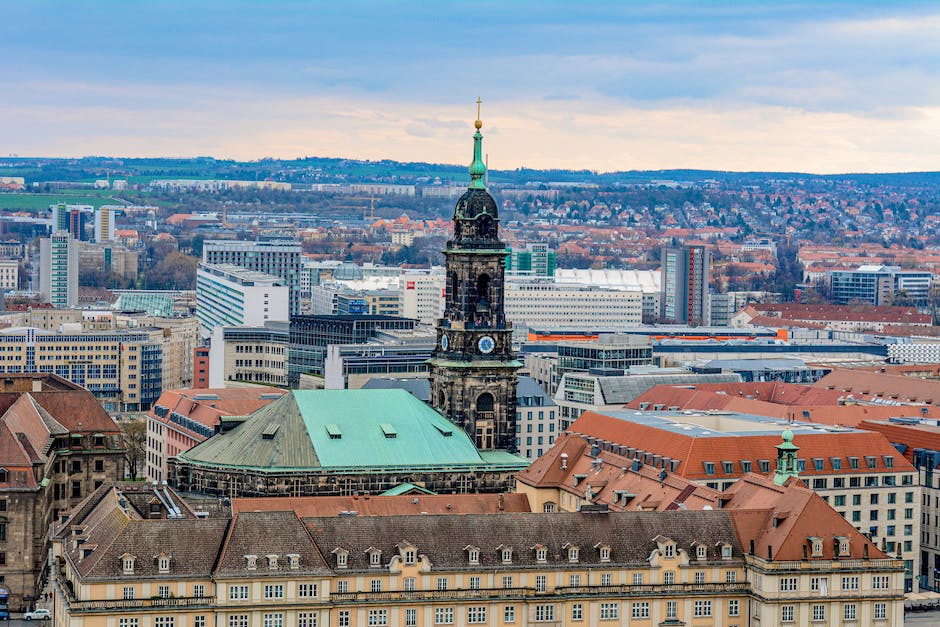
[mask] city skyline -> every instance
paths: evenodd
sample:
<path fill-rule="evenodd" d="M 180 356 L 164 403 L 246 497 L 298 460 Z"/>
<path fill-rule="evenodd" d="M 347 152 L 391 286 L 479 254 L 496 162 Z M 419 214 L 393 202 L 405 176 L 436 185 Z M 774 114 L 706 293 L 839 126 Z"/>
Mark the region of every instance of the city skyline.
<path fill-rule="evenodd" d="M 693 2 L 658 5 L 598 3 L 588 5 L 468 3 L 424 4 L 196 3 L 134 4 L 87 2 L 65 5 L 37 2 L 8 7 L 0 31 L 0 58 L 6 59 L 7 98 L 0 109 L 8 123 L 0 154 L 27 156 L 211 156 L 246 160 L 319 156 L 451 163 L 465 151 L 476 98 L 481 95 L 490 166 L 614 170 L 684 168 L 812 172 L 817 173 L 940 170 L 940 90 L 938 86 L 940 9 L 928 3 L 720 4 Z"/>

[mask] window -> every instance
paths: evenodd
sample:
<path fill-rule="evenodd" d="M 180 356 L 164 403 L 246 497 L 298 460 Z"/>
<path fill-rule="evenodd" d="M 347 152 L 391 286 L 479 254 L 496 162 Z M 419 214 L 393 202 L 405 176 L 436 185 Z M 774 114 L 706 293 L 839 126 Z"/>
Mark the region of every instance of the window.
<path fill-rule="evenodd" d="M 169 616 L 171 617 L 154 617 L 153 622 L 154 627 L 174 627 L 175 623 L 175 617 Z"/>
<path fill-rule="evenodd" d="M 504 589 L 513 588 L 513 577 L 510 575 L 504 575 L 502 578 L 502 586 Z"/>
<path fill-rule="evenodd" d="M 263 627 L 283 627 L 283 613 L 265 613 L 263 616 Z"/>
<path fill-rule="evenodd" d="M 338 613 L 338 618 L 337 623 L 338 627 L 349 627 L 350 623 L 350 610 L 340 610 Z"/>
<path fill-rule="evenodd" d="M 120 618 L 118 623 L 119 627 L 139 627 L 139 618 Z"/>
<path fill-rule="evenodd" d="M 233 585 L 229 587 L 229 600 L 243 600 L 248 599 L 248 585 Z"/>
<path fill-rule="evenodd" d="M 193 587 L 192 596 L 197 597 L 205 597 L 205 584 L 194 584 Z"/>
<path fill-rule="evenodd" d="M 193 627 L 207 627 L 207 623 L 205 615 L 198 615 L 193 617 Z"/>
<path fill-rule="evenodd" d="M 509 623 L 514 623 L 516 616 L 516 607 L 512 605 L 508 605 L 504 607 L 504 622 Z"/>
<path fill-rule="evenodd" d="M 133 574 L 134 568 L 134 564 L 135 558 L 131 556 L 126 556 L 122 558 L 122 564 L 123 574 Z"/>
<path fill-rule="evenodd" d="M 317 627 L 317 614 L 310 612 L 299 612 L 297 618 L 297 627 Z M 407 617 L 407 610 L 406 615 Z"/>
<path fill-rule="evenodd" d="M 341 551 L 336 553 L 336 561 L 337 567 L 342 568 L 347 567 L 348 563 L 348 555 L 345 551 Z"/>
<path fill-rule="evenodd" d="M 675 571 L 665 571 L 663 574 L 663 583 L 666 585 L 671 585 L 675 583 Z"/>
<path fill-rule="evenodd" d="M 579 551 L 577 547 L 569 547 L 568 552 L 568 562 L 578 562 Z"/>
<path fill-rule="evenodd" d="M 481 578 L 478 576 L 470 576 L 469 579 L 469 586 L 468 584 L 469 589 L 480 589 L 481 585 Z"/>
<path fill-rule="evenodd" d="M 536 575 L 536 592 L 546 592 L 546 575 Z"/>
<path fill-rule="evenodd" d="M 569 587 L 577 587 L 581 585 L 581 578 L 580 574 L 570 574 L 568 583 Z"/>
<path fill-rule="evenodd" d="M 487 606 L 469 606 L 467 609 L 467 622 L 470 624 L 483 624 L 487 622 Z"/>
<path fill-rule="evenodd" d="M 725 579 L 726 583 L 737 583 L 737 571 L 726 571 L 725 575 Z"/>
<path fill-rule="evenodd" d="M 600 586 L 608 586 L 612 585 L 612 575 L 609 573 L 602 573 L 600 577 Z"/>
<path fill-rule="evenodd" d="M 124 586 L 122 592 L 122 598 L 126 600 L 135 599 L 135 588 L 130 586 Z"/>
<path fill-rule="evenodd" d="M 781 622 L 794 622 L 794 606 L 790 605 L 781 606 Z"/>
<path fill-rule="evenodd" d="M 610 548 L 605 546 L 600 548 L 600 558 L 602 562 L 606 562 L 610 561 Z"/>
<path fill-rule="evenodd" d="M 554 605 L 536 605 L 535 610 L 535 622 L 550 622 L 554 621 Z"/>
<path fill-rule="evenodd" d="M 839 507 L 845 506 L 845 495 L 836 495 L 834 498 L 834 506 Z"/>
<path fill-rule="evenodd" d="M 697 560 L 705 560 L 707 557 L 707 550 L 704 545 L 700 545 L 696 547 Z"/>
<path fill-rule="evenodd" d="M 643 573 L 633 573 L 632 577 L 632 581 L 633 585 L 642 585 L 644 577 L 643 578 Z"/>
<path fill-rule="evenodd" d="M 873 618 L 877 620 L 883 620 L 887 619 L 887 607 L 886 603 L 882 602 L 875 602 L 873 609 Z"/>
<path fill-rule="evenodd" d="M 703 462 L 704 466 L 705 474 L 708 475 L 715 475 L 715 466 L 714 462 Z"/>
<path fill-rule="evenodd" d="M 374 550 L 369 552 L 370 558 L 370 566 L 374 567 L 381 566 L 381 552 Z"/>
<path fill-rule="evenodd" d="M 536 558 L 538 562 L 545 562 L 547 559 L 547 549 L 543 547 L 539 547 L 536 551 Z"/>
<path fill-rule="evenodd" d="M 475 548 L 468 550 L 468 559 L 470 564 L 479 564 L 479 550 Z"/>
<path fill-rule="evenodd" d="M 374 593 L 377 592 L 381 592 L 382 588 L 382 579 L 372 579 L 370 582 L 370 591 Z"/>
<path fill-rule="evenodd" d="M 728 615 L 732 617 L 736 617 L 740 615 L 740 601 L 736 599 L 728 600 Z"/>
<path fill-rule="evenodd" d="M 349 580 L 338 580 L 336 584 L 337 593 L 348 593 L 349 589 Z"/>
<path fill-rule="evenodd" d="M 301 598 L 309 598 L 318 596 L 318 585 L 315 583 L 298 583 L 298 596 Z"/>
<path fill-rule="evenodd" d="M 281 584 L 268 584 L 264 586 L 264 599 L 279 599 L 284 598 L 284 586 Z"/>
<path fill-rule="evenodd" d="M 828 577 L 811 577 L 811 591 L 815 592 L 819 592 L 823 595 L 828 594 Z"/>
<path fill-rule="evenodd" d="M 675 545 L 671 543 L 667 543 L 664 546 L 663 556 L 667 558 L 671 558 L 675 557 Z"/>
<path fill-rule="evenodd" d="M 415 627 L 417 624 L 417 609 L 410 608 L 405 610 L 405 627 Z"/>
<path fill-rule="evenodd" d="M 650 606 L 649 602 L 635 602 L 631 604 L 631 617 L 634 619 L 647 619 L 650 615 Z"/>
<path fill-rule="evenodd" d="M 406 591 L 414 591 L 416 588 L 416 579 L 413 577 L 405 577 L 403 580 L 403 589 Z"/>
<path fill-rule="evenodd" d="M 782 577 L 779 582 L 781 592 L 796 591 L 797 587 L 797 577 Z"/>
<path fill-rule="evenodd" d="M 447 578 L 443 577 L 439 577 L 437 580 L 437 589 L 442 591 L 448 589 L 448 582 Z"/>
<path fill-rule="evenodd" d="M 434 615 L 434 624 L 454 624 L 454 609 L 451 607 L 445 607 L 443 608 L 435 608 Z"/>
<path fill-rule="evenodd" d="M 380 626 L 384 626 L 388 624 L 388 609 L 370 609 L 368 613 L 368 625 L 372 627 Z"/>
<path fill-rule="evenodd" d="M 158 597 L 163 598 L 170 598 L 170 585 L 159 585 L 158 588 Z"/>
<path fill-rule="evenodd" d="M 842 590 L 859 590 L 859 576 L 852 576 L 850 577 L 842 577 Z"/>
<path fill-rule="evenodd" d="M 507 564 L 511 563 L 512 559 L 512 549 L 505 548 L 501 550 L 501 559 L 502 563 Z"/>
<path fill-rule="evenodd" d="M 694 609 L 693 607 L 695 617 L 712 617 L 712 602 L 703 600 L 696 600 L 694 603 Z"/>
<path fill-rule="evenodd" d="M 843 620 L 856 620 L 856 604 L 852 603 L 846 603 L 843 607 Z"/>
<path fill-rule="evenodd" d="M 705 582 L 705 573 L 701 571 L 697 572 L 695 572 L 694 577 L 694 582 L 697 584 L 701 584 Z"/>
<path fill-rule="evenodd" d="M 667 601 L 666 608 L 666 619 L 676 619 L 678 616 L 678 601 Z"/>
<path fill-rule="evenodd" d="M 619 616 L 619 603 L 616 602 L 600 603 L 600 620 L 616 620 Z"/>
<path fill-rule="evenodd" d="M 407 549 L 404 553 L 404 565 L 414 565 L 416 558 L 416 552 L 412 549 Z"/>
<path fill-rule="evenodd" d="M 248 627 L 249 623 L 249 619 L 248 615 L 230 615 L 228 619 L 228 627 Z"/>
<path fill-rule="evenodd" d="M 812 608 L 813 617 L 813 621 L 825 621 L 826 611 L 825 613 L 826 606 L 824 605 L 815 604 Z"/>
<path fill-rule="evenodd" d="M 876 590 L 884 590 L 888 589 L 889 580 L 889 576 L 885 575 L 880 575 L 872 577 L 872 588 Z"/>
<path fill-rule="evenodd" d="M 571 607 L 571 621 L 579 621 L 583 620 L 583 603 L 574 603 Z"/>

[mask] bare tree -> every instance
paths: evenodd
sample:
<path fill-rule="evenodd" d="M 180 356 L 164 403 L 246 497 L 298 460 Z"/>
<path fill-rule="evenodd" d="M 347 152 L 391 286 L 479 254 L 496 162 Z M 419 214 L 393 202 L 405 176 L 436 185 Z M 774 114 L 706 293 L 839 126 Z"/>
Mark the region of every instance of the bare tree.
<path fill-rule="evenodd" d="M 121 421 L 120 425 L 126 449 L 125 456 L 127 463 L 127 470 L 131 480 L 137 480 L 138 474 L 144 465 L 146 452 L 146 417 L 133 417 Z"/>

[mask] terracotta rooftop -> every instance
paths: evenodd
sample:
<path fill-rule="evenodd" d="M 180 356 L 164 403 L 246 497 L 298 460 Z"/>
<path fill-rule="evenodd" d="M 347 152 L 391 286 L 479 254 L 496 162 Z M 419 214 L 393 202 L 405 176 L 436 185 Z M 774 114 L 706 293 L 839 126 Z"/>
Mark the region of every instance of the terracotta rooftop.
<path fill-rule="evenodd" d="M 627 412 L 611 412 L 618 416 L 586 411 L 568 430 L 604 443 L 606 447 L 621 446 L 665 457 L 675 462 L 673 471 L 688 479 L 699 481 L 718 481 L 736 479 L 751 471 L 767 472 L 773 465 L 777 452 L 775 448 L 781 442 L 780 435 L 760 433 L 754 435 L 737 433 L 726 435 L 712 432 L 706 437 L 695 434 L 695 429 L 668 429 L 632 421 L 626 417 Z M 805 433 L 797 431 L 793 441 L 799 448 L 799 458 L 805 460 L 805 470 L 800 472 L 806 476 L 879 472 L 913 472 L 913 468 L 880 433 L 840 429 L 836 432 Z M 689 417 L 676 413 L 676 421 Z"/>
<path fill-rule="evenodd" d="M 886 402 L 894 401 L 899 403 L 940 404 L 940 381 L 924 379 L 884 373 L 842 368 L 837 368 L 812 385 L 819 388 L 833 390 L 846 395 L 851 394 L 858 399 L 865 400 L 879 399 Z"/>
<path fill-rule="evenodd" d="M 222 416 L 245 416 L 252 413 L 283 395 L 287 390 L 265 387 L 247 387 L 249 388 L 199 389 L 187 389 L 165 390 L 161 395 L 150 412 L 150 416 L 165 423 L 169 421 L 169 412 L 175 412 L 208 427 L 214 427 L 218 425 Z M 165 412 L 157 408 L 167 408 Z"/>
<path fill-rule="evenodd" d="M 291 510 L 301 518 L 337 516 L 345 512 L 356 512 L 358 516 L 383 516 L 417 514 L 475 514 L 531 511 L 525 494 L 474 494 L 377 496 L 333 496 L 288 498 L 280 497 L 236 498 L 231 500 L 234 513 Z"/>
<path fill-rule="evenodd" d="M 915 307 L 872 306 L 858 305 L 824 305 L 788 303 L 784 304 L 759 304 L 753 303 L 748 306 L 761 314 L 797 320 L 808 319 L 812 321 L 851 321 L 908 324 L 932 324 L 932 317 L 928 314 L 920 314 Z"/>

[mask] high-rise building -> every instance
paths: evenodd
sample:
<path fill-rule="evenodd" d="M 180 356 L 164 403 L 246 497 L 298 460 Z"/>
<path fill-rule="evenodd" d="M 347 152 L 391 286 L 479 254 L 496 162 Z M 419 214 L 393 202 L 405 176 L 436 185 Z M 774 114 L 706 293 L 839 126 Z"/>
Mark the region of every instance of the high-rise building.
<path fill-rule="evenodd" d="M 78 280 L 79 258 L 77 245 L 68 232 L 63 230 L 56 230 L 49 237 L 40 239 L 40 292 L 44 301 L 50 303 L 56 308 L 76 307 L 78 298 Z"/>
<path fill-rule="evenodd" d="M 300 277 L 303 266 L 301 245 L 292 241 L 273 240 L 252 242 L 242 241 L 206 241 L 203 245 L 203 262 L 210 264 L 230 264 L 276 276 L 286 281 L 290 289 L 289 302 L 290 306 L 289 311 L 291 315 L 300 314 Z"/>
<path fill-rule="evenodd" d="M 663 321 L 694 326 L 708 326 L 710 322 L 709 298 L 710 252 L 706 246 L 686 245 L 677 248 L 668 247 L 662 248 L 661 263 L 661 283 L 662 287 L 660 316 Z"/>
<path fill-rule="evenodd" d="M 77 208 L 71 208 L 68 213 L 68 231 L 74 239 L 81 241 L 87 240 L 87 237 L 85 233 L 85 227 L 87 220 L 87 213 Z"/>
<path fill-rule="evenodd" d="M 95 228 L 94 233 L 96 243 L 112 242 L 115 237 L 115 224 L 114 207 L 106 206 L 101 206 L 95 212 Z"/>
<path fill-rule="evenodd" d="M 202 336 L 208 338 L 216 326 L 262 325 L 266 320 L 289 320 L 289 289 L 279 277 L 227 264 L 212 264 L 200 263 L 197 271 L 196 294 L 197 303 L 196 314 L 200 321 Z"/>
<path fill-rule="evenodd" d="M 431 405 L 453 422 L 464 429 L 480 449 L 515 450 L 517 370 L 523 365 L 515 359 L 511 342 L 512 329 L 504 313 L 504 283 L 507 246 L 498 237 L 498 206 L 485 188 L 486 167 L 482 159 L 482 122 L 477 118 L 475 125 L 473 160 L 469 168 L 471 177 L 469 188 L 457 202 L 454 215 L 454 234 L 444 249 L 446 272 L 446 308 L 437 328 L 437 343 L 430 361 Z"/>
<path fill-rule="evenodd" d="M 529 242 L 524 244 L 522 248 L 512 248 L 508 257 L 506 269 L 509 274 L 516 274 L 528 276 L 549 277 L 554 276 L 556 268 L 556 252 L 550 249 L 547 243 L 535 243 Z"/>

